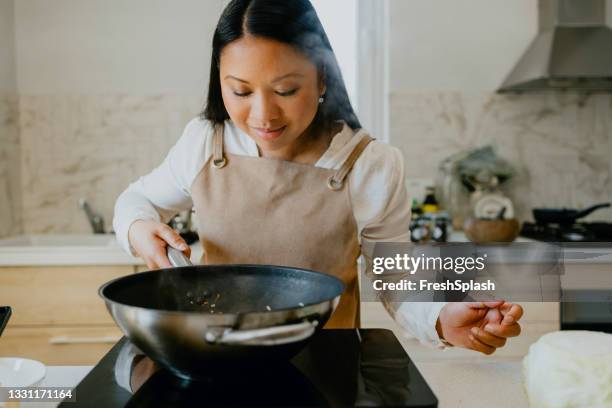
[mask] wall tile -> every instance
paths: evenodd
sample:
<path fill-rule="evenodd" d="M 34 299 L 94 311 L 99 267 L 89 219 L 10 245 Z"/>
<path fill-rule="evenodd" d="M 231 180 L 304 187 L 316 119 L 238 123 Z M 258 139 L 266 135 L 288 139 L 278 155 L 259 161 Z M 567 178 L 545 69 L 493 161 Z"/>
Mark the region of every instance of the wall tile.
<path fill-rule="evenodd" d="M 530 210 L 536 206 L 563 207 L 582 207 L 612 200 L 612 98 L 608 95 L 594 95 L 587 97 L 569 94 L 508 95 L 455 93 L 396 93 L 391 95 L 390 110 L 391 143 L 399 147 L 405 155 L 407 178 L 435 178 L 439 163 L 445 158 L 461 150 L 491 144 L 501 156 L 509 160 L 517 169 L 518 175 L 506 188 L 515 201 L 519 217 L 524 220 L 531 219 Z M 590 216 L 588 220 L 602 219 L 612 222 L 612 210 L 602 210 Z"/>
<path fill-rule="evenodd" d="M 558 206 L 579 207 L 610 200 L 612 194 L 612 97 L 600 94 L 588 98 L 561 94 L 513 96 L 482 93 L 449 93 L 396 93 L 391 95 L 390 116 L 391 142 L 405 153 L 407 178 L 435 178 L 439 162 L 457 151 L 491 143 L 500 155 L 515 164 L 518 174 L 507 189 L 515 201 L 520 219 L 528 219 L 533 206 Z M 181 134 L 186 123 L 200 111 L 203 95 L 161 94 L 148 96 L 118 95 L 24 95 L 19 98 L 20 145 L 15 124 L 3 127 L 15 130 L 1 132 L 4 138 L 13 142 L 1 144 L 0 154 L 10 154 L 18 169 L 19 148 L 21 148 L 21 187 L 23 213 L 14 210 L 9 214 L 16 220 L 2 226 L 18 224 L 22 214 L 25 233 L 66 233 L 91 231 L 85 216 L 76 203 L 80 197 L 86 198 L 96 210 L 102 213 L 110 229 L 115 198 L 129 183 L 158 165 Z M 10 177 L 1 176 L 0 187 L 19 197 L 19 188 L 5 186 Z M 612 220 L 612 211 L 600 211 L 590 218 Z M 9 205 L 0 201 L 0 209 Z M 3 112 L 10 111 L 5 103 Z"/>
<path fill-rule="evenodd" d="M 22 230 L 21 217 L 22 213 L 21 208 L 20 163 L 20 149 L 19 136 L 17 122 L 18 118 L 17 99 L 16 95 L 6 94 L 0 94 L 0 237 L 19 234 Z"/>
<path fill-rule="evenodd" d="M 24 227 L 25 233 L 62 233 L 89 232 L 90 228 L 84 213 L 78 208 L 78 199 L 82 197 L 88 200 L 94 209 L 104 215 L 107 228 L 111 228 L 114 203 L 118 195 L 136 178 L 150 171 L 161 162 L 170 148 L 180 136 L 184 127 L 199 111 L 201 104 L 201 95 L 162 95 L 142 96 L 120 95 L 29 95 L 20 98 L 24 206 L 23 207 Z"/>

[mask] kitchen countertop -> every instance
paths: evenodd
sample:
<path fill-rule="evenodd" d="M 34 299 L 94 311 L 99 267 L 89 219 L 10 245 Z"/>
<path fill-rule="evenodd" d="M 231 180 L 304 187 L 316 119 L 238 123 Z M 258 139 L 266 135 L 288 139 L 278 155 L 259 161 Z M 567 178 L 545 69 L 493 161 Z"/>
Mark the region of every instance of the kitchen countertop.
<path fill-rule="evenodd" d="M 458 361 L 448 362 L 436 361 L 426 362 L 422 361 L 415 364 L 438 398 L 440 408 L 468 407 L 473 408 L 488 408 L 494 406 L 500 408 L 515 408 L 528 407 L 527 399 L 521 384 L 521 364 L 519 360 L 510 362 L 462 362 Z M 76 386 L 92 368 L 88 366 L 51 366 L 41 386 Z M 31 405 L 38 407 L 52 407 L 58 405 L 53 403 Z M 77 394 L 76 398 L 87 398 Z"/>
<path fill-rule="evenodd" d="M 563 254 L 563 262 L 567 264 L 596 263 L 612 263 L 612 242 L 598 242 L 596 243 L 554 243 L 561 245 Z M 449 242 L 470 242 L 462 231 L 453 231 L 449 237 Z M 519 236 L 513 243 L 539 243 L 545 246 L 546 242 L 538 241 L 532 239 Z"/>
<path fill-rule="evenodd" d="M 49 234 L 47 235 L 27 235 L 0 239 L 0 266 L 99 265 L 144 265 L 143 260 L 128 254 L 120 247 L 114 235 L 108 234 Z M 575 245 L 563 248 L 564 263 L 612 263 L 612 243 L 602 243 L 595 247 Z M 202 253 L 201 244 L 196 242 L 191 245 L 192 252 L 191 261 L 198 264 Z M 460 231 L 455 231 L 450 236 L 450 242 L 467 242 L 465 235 Z M 515 242 L 535 242 L 532 240 L 520 237 Z"/>
<path fill-rule="evenodd" d="M 405 338 L 381 305 L 376 304 L 380 313 L 376 314 L 372 308 L 366 308 L 362 317 L 369 321 L 368 328 L 386 328 L 392 330 L 437 397 L 441 408 L 466 407 L 482 407 L 515 408 L 528 407 L 527 399 L 522 386 L 521 362 L 530 345 L 546 333 L 558 330 L 558 321 L 552 321 L 559 316 L 553 308 L 544 313 L 533 314 L 531 308 L 527 309 L 522 323 L 523 329 L 521 336 L 510 340 L 506 346 L 490 356 L 484 355 L 470 350 L 455 348 L 440 350 L 423 345 L 413 338 Z M 49 366 L 48 374 L 43 384 L 50 386 L 76 386 L 92 367 Z"/>
<path fill-rule="evenodd" d="M 47 366 L 46 376 L 38 386 L 39 387 L 75 387 L 91 370 L 94 366 Z M 56 407 L 60 402 L 29 402 L 27 403 L 22 403 L 21 406 L 33 408 L 49 408 Z M 0 402 L 0 407 L 3 406 Z"/>
<path fill-rule="evenodd" d="M 47 235 L 26 235 L 0 239 L 0 266 L 41 266 L 64 265 L 146 265 L 141 258 L 131 256 L 124 251 L 117 241 L 114 235 L 108 234 L 51 234 Z M 191 260 L 198 264 L 202 253 L 200 242 L 196 242 L 191 245 L 192 253 Z"/>
<path fill-rule="evenodd" d="M 502 356 L 497 353 L 491 356 L 487 356 L 467 350 L 453 348 L 443 351 L 422 345 L 415 339 L 402 339 L 401 343 L 438 399 L 440 408 L 529 408 L 527 397 L 522 385 L 522 355 Z M 49 386 L 76 386 L 93 367 L 89 366 L 50 366 L 42 385 Z M 520 337 L 522 341 L 530 344 L 536 341 L 543 333 L 527 330 Z M 57 404 L 46 404 L 39 407 L 51 407 Z"/>
<path fill-rule="evenodd" d="M 522 387 L 521 366 L 521 361 L 505 362 L 423 362 L 415 363 L 439 400 L 439 408 L 475 408 L 479 407 L 514 408 L 529 407 L 526 395 Z"/>
<path fill-rule="evenodd" d="M 463 232 L 464 231 L 459 231 L 453 230 L 449 236 L 448 239 L 449 242 L 470 242 L 466 236 Z M 534 240 L 527 238 L 522 237 L 518 236 L 514 242 L 535 242 Z"/>

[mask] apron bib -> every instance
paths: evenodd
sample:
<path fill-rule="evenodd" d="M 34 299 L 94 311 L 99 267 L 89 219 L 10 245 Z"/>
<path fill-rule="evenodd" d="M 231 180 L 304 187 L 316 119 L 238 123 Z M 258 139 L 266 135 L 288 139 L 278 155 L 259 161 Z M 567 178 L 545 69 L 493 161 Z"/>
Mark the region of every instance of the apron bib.
<path fill-rule="evenodd" d="M 325 169 L 309 165 L 274 159 L 227 154 L 223 150 L 223 126 L 216 126 L 213 138 L 213 153 L 192 183 L 192 198 L 198 220 L 198 231 L 204 252 L 200 264 L 267 264 L 311 269 L 338 277 L 347 285 L 338 305 L 325 328 L 354 328 L 360 325 L 357 261 L 360 254 L 357 225 L 352 210 L 346 178 L 356 160 L 372 139 L 363 132 L 357 134 L 361 139 L 339 170 Z"/>

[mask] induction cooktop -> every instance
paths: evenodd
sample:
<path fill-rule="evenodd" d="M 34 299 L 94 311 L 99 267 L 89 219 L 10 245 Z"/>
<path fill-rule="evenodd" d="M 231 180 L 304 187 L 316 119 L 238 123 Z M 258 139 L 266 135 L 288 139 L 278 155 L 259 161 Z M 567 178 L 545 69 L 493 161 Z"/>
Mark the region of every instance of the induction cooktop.
<path fill-rule="evenodd" d="M 335 407 L 370 406 L 438 407 L 437 399 L 393 333 L 383 329 L 328 329 L 319 331 L 302 351 L 289 361 L 256 367 L 234 367 L 226 372 L 212 372 L 210 378 L 204 381 L 188 381 L 179 379 L 163 369 L 147 370 L 153 363 L 125 338 L 121 339 L 81 382 L 75 389 L 76 402 L 63 402 L 59 407 L 133 407 L 234 406 L 327 406 Z M 138 368 L 125 356 L 133 356 Z"/>

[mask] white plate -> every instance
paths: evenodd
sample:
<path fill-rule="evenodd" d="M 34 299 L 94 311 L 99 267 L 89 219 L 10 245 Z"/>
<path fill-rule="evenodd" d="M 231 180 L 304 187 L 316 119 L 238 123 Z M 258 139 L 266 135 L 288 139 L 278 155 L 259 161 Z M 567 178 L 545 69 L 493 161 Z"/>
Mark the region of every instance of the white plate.
<path fill-rule="evenodd" d="M 29 387 L 38 385 L 43 379 L 46 373 L 46 368 L 44 364 L 39 361 L 21 358 L 0 358 L 0 386 L 5 387 Z"/>

